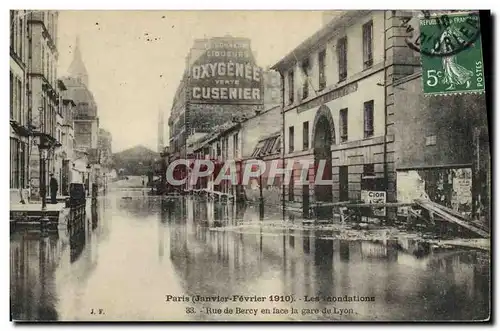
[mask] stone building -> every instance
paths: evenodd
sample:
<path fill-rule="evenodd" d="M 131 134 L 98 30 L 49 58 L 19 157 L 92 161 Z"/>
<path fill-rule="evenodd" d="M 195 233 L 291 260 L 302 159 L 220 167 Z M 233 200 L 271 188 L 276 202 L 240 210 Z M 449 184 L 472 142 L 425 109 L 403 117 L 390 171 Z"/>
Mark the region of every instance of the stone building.
<path fill-rule="evenodd" d="M 289 183 L 285 187 L 285 202 L 288 207 L 307 209 L 311 202 L 328 202 L 361 200 L 361 190 L 387 191 L 387 201 L 396 201 L 396 188 L 394 162 L 394 97 L 393 80 L 411 74 L 419 67 L 419 54 L 408 48 L 404 41 L 405 33 L 401 27 L 401 18 L 411 14 L 398 11 L 358 11 L 338 12 L 330 17 L 330 21 L 271 68 L 280 71 L 284 88 L 284 160 L 309 161 L 311 165 L 308 174 L 308 184 L 294 185 L 302 170 L 294 169 Z M 321 159 L 326 165 L 321 177 L 328 185 L 315 185 L 316 174 Z"/>
<path fill-rule="evenodd" d="M 62 116 L 62 124 L 60 129 L 61 133 L 61 141 L 62 146 L 61 151 L 61 180 L 60 182 L 62 195 L 69 195 L 69 187 L 70 183 L 75 181 L 78 176 L 73 174 L 72 160 L 74 159 L 74 132 L 73 115 L 75 104 L 73 100 L 68 97 L 65 90 L 62 94 L 60 102 L 60 109 Z M 63 85 L 62 81 L 60 80 L 61 84 Z"/>
<path fill-rule="evenodd" d="M 56 129 L 59 95 L 57 84 L 57 62 L 58 58 L 57 37 L 58 11 L 49 10 L 41 10 L 39 11 L 27 11 L 25 15 L 27 22 L 28 45 L 27 49 L 28 55 L 27 66 L 28 70 L 27 83 L 28 112 L 34 141 L 29 148 L 29 171 L 31 194 L 31 199 L 40 199 L 40 185 L 43 176 L 47 185 L 50 172 L 54 171 L 54 152 L 61 145 L 57 139 Z M 40 149 L 36 146 L 41 144 L 44 148 Z M 41 157 L 46 162 L 40 162 Z M 42 164 L 46 166 L 42 169 Z"/>
<path fill-rule="evenodd" d="M 196 40 L 186 59 L 186 70 L 176 92 L 168 122 L 170 138 L 171 158 L 183 157 L 187 154 L 186 143 L 188 139 L 194 141 L 211 132 L 213 128 L 229 121 L 235 116 L 245 116 L 254 114 L 256 110 L 264 110 L 264 104 L 280 104 L 279 82 L 276 73 L 264 72 L 256 65 L 249 38 L 226 37 Z M 225 66 L 215 68 L 220 62 Z"/>
<path fill-rule="evenodd" d="M 28 23 L 27 11 L 23 10 L 10 10 L 10 93 L 10 118 L 10 181 L 11 197 L 19 198 L 18 190 L 28 187 L 29 181 L 28 164 L 29 166 L 30 136 L 31 131 L 30 124 L 30 114 L 28 100 L 29 95 L 28 82 L 29 47 L 30 47 L 27 29 Z"/>
<path fill-rule="evenodd" d="M 75 104 L 73 115 L 74 135 L 74 158 L 72 161 L 72 170 L 75 175 L 80 173 L 87 188 L 91 189 L 91 184 L 99 182 L 100 174 L 99 156 L 98 149 L 99 121 L 97 105 L 90 90 L 88 73 L 82 58 L 79 39 L 77 36 L 74 51 L 74 56 L 71 64 L 68 70 L 68 77 L 61 78 L 67 89 L 67 97 L 72 100 Z"/>
<path fill-rule="evenodd" d="M 56 117 L 55 138 L 57 142 L 59 147 L 55 149 L 51 156 L 52 158 L 52 167 L 53 168 L 49 169 L 58 183 L 58 192 L 59 196 L 63 192 L 63 187 L 66 188 L 67 183 L 63 183 L 63 179 L 65 162 L 64 163 L 65 156 L 68 152 L 68 146 L 64 144 L 68 142 L 64 136 L 65 132 L 65 120 L 63 112 L 64 109 L 63 96 L 66 90 L 64 83 L 58 79 L 57 82 L 57 92 L 58 96 L 57 104 Z M 68 190 L 64 190 L 66 192 Z"/>

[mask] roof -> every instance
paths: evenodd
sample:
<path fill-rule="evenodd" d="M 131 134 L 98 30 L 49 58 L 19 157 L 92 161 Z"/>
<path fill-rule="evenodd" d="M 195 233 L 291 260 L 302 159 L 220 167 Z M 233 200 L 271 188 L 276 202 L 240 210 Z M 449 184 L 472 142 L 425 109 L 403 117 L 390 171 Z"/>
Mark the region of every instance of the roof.
<path fill-rule="evenodd" d="M 279 131 L 277 131 L 271 134 L 265 136 L 260 139 L 259 140 L 258 142 L 264 141 L 269 139 L 272 138 L 279 136 L 281 136 L 281 130 Z"/>
<path fill-rule="evenodd" d="M 322 28 L 299 45 L 279 61 L 271 67 L 271 69 L 281 71 L 287 70 L 290 66 L 290 64 L 295 63 L 311 53 L 315 46 L 324 43 L 334 35 L 336 31 L 347 28 L 354 19 L 365 15 L 371 11 L 365 10 L 358 10 L 354 11 L 344 11 L 338 16 L 334 18 Z"/>
<path fill-rule="evenodd" d="M 64 99 L 69 99 L 73 100 L 77 104 L 83 102 L 88 103 L 92 107 L 96 107 L 95 99 L 92 93 L 82 81 L 76 78 L 70 77 L 65 77 L 61 78 L 62 81 L 66 86 L 67 90 L 63 92 Z"/>

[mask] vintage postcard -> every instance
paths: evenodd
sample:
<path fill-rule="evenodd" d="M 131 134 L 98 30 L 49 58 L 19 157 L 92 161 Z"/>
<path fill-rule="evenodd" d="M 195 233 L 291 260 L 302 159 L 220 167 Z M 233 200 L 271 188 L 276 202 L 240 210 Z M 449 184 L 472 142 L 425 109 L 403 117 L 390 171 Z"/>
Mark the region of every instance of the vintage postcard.
<path fill-rule="evenodd" d="M 491 30 L 489 12 L 454 10 L 236 11 L 106 11 L 17 9 L 10 12 L 10 317 L 12 322 L 103 321 L 127 322 L 168 321 L 333 321 L 488 322 L 491 318 L 491 158 L 488 125 L 491 66 L 488 49 L 494 45 L 485 32 Z"/>

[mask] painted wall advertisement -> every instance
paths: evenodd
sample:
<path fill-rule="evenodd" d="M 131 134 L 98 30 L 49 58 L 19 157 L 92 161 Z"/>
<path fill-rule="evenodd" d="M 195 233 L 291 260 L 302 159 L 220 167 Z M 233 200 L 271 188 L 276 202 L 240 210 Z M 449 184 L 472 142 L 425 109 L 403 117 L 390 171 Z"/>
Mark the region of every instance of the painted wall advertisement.
<path fill-rule="evenodd" d="M 375 204 L 381 204 L 386 203 L 386 192 L 384 191 L 370 191 L 362 190 L 361 193 L 361 199 L 364 203 Z M 385 206 L 380 208 L 372 208 L 373 214 L 375 216 L 386 216 L 386 210 Z"/>
<path fill-rule="evenodd" d="M 262 105 L 264 96 L 263 89 L 263 76 L 262 69 L 255 65 L 255 61 L 250 47 L 250 40 L 238 38 L 213 38 L 204 45 L 205 49 L 201 55 L 194 61 L 190 69 L 189 84 L 190 102 L 197 103 L 230 104 Z"/>

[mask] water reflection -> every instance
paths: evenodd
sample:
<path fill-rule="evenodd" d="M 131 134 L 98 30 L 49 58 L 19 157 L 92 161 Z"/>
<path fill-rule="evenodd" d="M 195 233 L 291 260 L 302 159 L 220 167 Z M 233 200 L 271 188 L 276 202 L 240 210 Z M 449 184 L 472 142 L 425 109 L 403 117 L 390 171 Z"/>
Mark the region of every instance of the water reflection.
<path fill-rule="evenodd" d="M 165 294 L 215 296 L 250 295 L 295 295 L 296 302 L 230 303 L 232 307 L 298 309 L 298 315 L 224 315 L 223 319 L 306 320 L 320 319 L 335 320 L 465 320 L 486 318 L 489 310 L 489 257 L 486 253 L 469 250 L 451 249 L 440 251 L 415 238 L 385 238 L 378 240 L 348 240 L 340 230 L 328 230 L 315 226 L 303 226 L 301 218 L 289 214 L 284 221 L 281 209 L 266 208 L 263 220 L 259 207 L 243 204 L 217 203 L 196 198 L 181 198 L 161 199 L 133 191 L 111 192 L 99 198 L 96 204 L 89 207 L 83 227 L 64 241 L 64 231 L 47 235 L 37 232 L 16 232 L 11 235 L 11 318 L 18 320 L 208 320 L 222 317 L 201 312 L 187 316 L 183 304 L 164 304 Z M 324 300 L 304 302 L 304 297 L 374 297 L 374 302 L 329 302 Z M 201 303 L 197 308 L 222 308 L 221 303 Z M 327 312 L 334 309 L 352 309 L 352 313 L 341 315 Z M 90 315 L 90 308 L 106 310 L 105 316 Z M 320 313 L 301 315 L 304 308 L 319 309 Z"/>
<path fill-rule="evenodd" d="M 11 310 L 11 318 L 25 320 L 56 320 L 58 315 L 55 309 L 54 283 L 53 280 L 54 271 L 59 261 L 61 247 L 60 247 L 57 235 L 50 235 L 39 233 L 26 232 L 11 234 L 10 268 L 11 272 L 11 288 L 10 292 Z"/>
<path fill-rule="evenodd" d="M 76 228 L 71 229 L 65 228 L 55 232 L 50 232 L 28 229 L 24 231 L 11 233 L 10 242 L 11 284 L 10 298 L 11 302 L 11 320 L 27 320 L 50 321 L 59 319 L 58 308 L 59 302 L 57 292 L 57 273 L 69 269 L 71 264 L 83 259 L 88 260 L 80 279 L 85 280 L 82 276 L 89 275 L 97 263 L 96 256 L 93 252 L 91 244 L 94 236 L 91 232 L 96 230 L 98 226 L 99 202 L 95 201 L 90 208 L 91 213 L 83 215 L 84 220 L 77 222 Z M 82 257 L 84 250 L 87 254 Z"/>
<path fill-rule="evenodd" d="M 205 204 L 189 200 L 185 219 L 176 219 L 176 224 L 170 230 L 170 256 L 176 269 L 185 281 L 185 291 L 191 295 L 229 295 L 240 293 L 263 295 L 276 294 L 284 295 L 293 294 L 300 298 L 306 296 L 361 296 L 374 297 L 376 302 L 358 302 L 336 303 L 337 308 L 353 308 L 354 314 L 347 316 L 333 316 L 333 319 L 374 319 L 381 320 L 404 319 L 442 320 L 453 319 L 478 319 L 487 317 L 489 289 L 489 278 L 487 273 L 478 269 L 478 257 L 485 254 L 469 251 L 432 252 L 430 246 L 419 241 L 391 239 L 374 241 L 360 240 L 321 239 L 321 230 L 293 229 L 276 231 L 271 228 L 264 230 L 257 213 L 246 214 L 251 208 L 246 208 L 242 223 L 228 218 L 225 211 L 238 207 L 230 205 L 214 207 L 214 220 L 210 215 L 211 203 Z M 330 302 L 298 302 L 289 306 L 321 309 L 333 306 Z M 332 316 L 296 316 L 296 319 L 332 318 Z"/>

